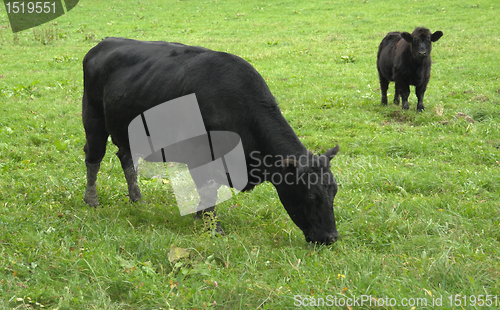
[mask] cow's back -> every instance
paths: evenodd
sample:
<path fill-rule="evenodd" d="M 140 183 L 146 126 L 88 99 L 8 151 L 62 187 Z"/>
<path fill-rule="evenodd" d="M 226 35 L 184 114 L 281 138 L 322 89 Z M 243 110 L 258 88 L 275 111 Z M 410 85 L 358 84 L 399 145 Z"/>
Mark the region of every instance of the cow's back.
<path fill-rule="evenodd" d="M 144 85 L 145 80 L 155 78 L 163 70 L 168 69 L 174 69 L 182 64 L 180 62 L 175 62 L 171 59 L 171 55 L 175 55 L 180 49 L 184 49 L 185 55 L 184 59 L 189 58 L 185 56 L 202 53 L 208 51 L 207 49 L 192 47 L 188 50 L 185 45 L 175 43 L 159 42 L 143 42 L 129 39 L 117 38 L 106 38 L 88 52 L 83 61 L 84 81 L 84 87 L 91 99 L 89 104 L 103 104 L 104 101 L 114 98 L 104 97 L 114 91 L 116 96 L 120 95 L 125 96 L 148 87 L 148 84 Z M 167 73 L 171 75 L 173 70 L 169 70 Z"/>
<path fill-rule="evenodd" d="M 112 136 L 114 142 L 123 146 L 128 146 L 128 134 L 127 127 L 131 120 L 144 111 L 161 103 L 192 93 L 196 94 L 202 116 L 207 130 L 225 130 L 237 133 L 244 139 L 258 115 L 267 112 L 272 113 L 280 112 L 273 96 L 260 74 L 246 61 L 234 55 L 176 43 L 158 42 L 147 42 L 118 38 L 107 38 L 88 52 L 83 61 L 84 73 L 84 96 L 88 96 L 87 104 L 92 105 L 103 113 L 108 133 Z"/>
<path fill-rule="evenodd" d="M 290 127 L 282 115 L 274 98 L 261 75 L 247 62 L 241 58 L 231 54 L 176 43 L 158 42 L 146 42 L 117 38 L 107 38 L 88 52 L 83 61 L 84 73 L 84 105 L 93 105 L 96 110 L 101 110 L 107 131 L 118 146 L 129 148 L 128 125 L 137 115 L 157 105 L 182 96 L 195 93 L 207 131 L 231 131 L 240 135 L 245 149 L 255 149 L 255 144 L 259 139 L 259 135 L 268 135 L 274 128 L 261 128 L 270 126 L 290 131 Z"/>

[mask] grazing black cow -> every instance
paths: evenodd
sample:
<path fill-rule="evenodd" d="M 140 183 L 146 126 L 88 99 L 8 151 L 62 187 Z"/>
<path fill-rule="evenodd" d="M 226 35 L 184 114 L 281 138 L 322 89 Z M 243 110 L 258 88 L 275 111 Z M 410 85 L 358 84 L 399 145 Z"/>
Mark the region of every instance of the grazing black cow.
<path fill-rule="evenodd" d="M 431 56 L 432 42 L 438 41 L 443 34 L 440 30 L 431 34 L 429 29 L 421 27 L 417 27 L 412 34 L 405 32 L 392 32 L 388 33 L 379 46 L 377 58 L 377 65 L 382 95 L 382 104 L 387 106 L 387 90 L 390 81 L 395 81 L 395 90 L 394 103 L 398 106 L 400 95 L 402 98 L 402 108 L 406 110 L 409 108 L 408 99 L 410 92 L 409 85 L 414 85 L 418 100 L 417 111 L 421 112 L 424 108 L 423 99 L 430 76 L 431 66 Z"/>
<path fill-rule="evenodd" d="M 152 107 L 185 95 L 195 93 L 204 123 L 207 131 L 227 131 L 236 133 L 240 136 L 245 155 L 249 181 L 243 190 L 248 190 L 265 181 L 273 182 L 281 201 L 292 220 L 303 232 L 307 241 L 331 244 L 338 238 L 333 209 L 333 201 L 337 191 L 337 184 L 330 169 L 330 161 L 338 151 L 338 145 L 319 156 L 310 154 L 282 115 L 274 98 L 261 75 L 246 61 L 234 55 L 199 47 L 167 42 L 146 42 L 120 38 L 106 38 L 88 52 L 83 61 L 84 81 L 83 106 L 83 121 L 87 141 L 84 147 L 87 172 L 87 186 L 84 199 L 91 206 L 98 206 L 96 182 L 101 160 L 105 154 L 108 135 L 119 148 L 118 153 L 128 186 L 130 200 L 134 202 L 140 200 L 141 196 L 133 163 L 128 136 L 128 125 L 134 118 Z M 214 204 L 200 192 L 201 203 Z M 214 211 L 213 206 L 206 211 Z"/>

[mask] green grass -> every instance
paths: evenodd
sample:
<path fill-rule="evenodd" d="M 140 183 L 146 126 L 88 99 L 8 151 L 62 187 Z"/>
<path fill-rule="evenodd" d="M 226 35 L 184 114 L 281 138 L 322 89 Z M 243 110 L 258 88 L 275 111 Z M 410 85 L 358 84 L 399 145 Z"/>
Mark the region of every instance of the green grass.
<path fill-rule="evenodd" d="M 449 296 L 495 295 L 500 306 L 500 125 L 500 45 L 499 4 L 495 1 L 310 1 L 294 0 L 268 3 L 256 1 L 81 1 L 72 11 L 50 23 L 13 35 L 4 10 L 0 17 L 0 308 L 89 309 L 294 309 L 297 295 L 309 298 L 347 298 L 366 294 L 378 298 L 428 298 L 429 304 L 415 309 L 433 309 L 432 298 L 443 296 L 443 309 L 450 309 Z M 179 214 L 170 184 L 143 177 L 139 180 L 145 204 L 129 204 L 125 180 L 111 142 L 98 179 L 99 209 L 87 208 L 82 199 L 86 184 L 83 148 L 85 138 L 81 122 L 82 58 L 88 50 L 106 36 L 179 42 L 230 52 L 246 59 L 262 74 L 279 103 L 284 115 L 308 148 L 319 153 L 338 143 L 342 149 L 332 162 L 332 170 L 340 185 L 334 208 L 341 240 L 330 246 L 307 245 L 300 230 L 290 221 L 272 185 L 266 183 L 223 203 L 218 209 L 226 235 L 222 237 L 203 231 L 207 224 Z M 387 31 L 410 31 L 418 25 L 445 32 L 443 37 L 434 44 L 432 75 L 424 101 L 427 110 L 417 114 L 415 94 L 410 95 L 410 111 L 402 112 L 400 106 L 381 106 L 375 61 L 378 45 Z M 188 255 L 168 258 L 173 246 L 188 250 Z M 377 307 L 364 304 L 363 309 L 405 309 L 402 305 Z M 390 84 L 389 102 L 395 88 Z"/>

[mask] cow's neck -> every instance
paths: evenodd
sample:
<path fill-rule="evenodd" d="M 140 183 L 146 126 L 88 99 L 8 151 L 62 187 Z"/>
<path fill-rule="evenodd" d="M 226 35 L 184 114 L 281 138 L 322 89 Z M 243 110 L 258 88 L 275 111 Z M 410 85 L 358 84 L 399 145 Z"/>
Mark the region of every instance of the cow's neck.
<path fill-rule="evenodd" d="M 293 158 L 298 160 L 303 156 L 307 156 L 307 149 L 301 142 L 292 128 L 282 115 L 277 107 L 276 110 L 264 116 L 265 120 L 258 122 L 259 126 L 256 131 L 258 134 L 258 150 L 262 161 L 261 170 L 272 174 L 282 172 L 281 160 L 288 158 Z"/>

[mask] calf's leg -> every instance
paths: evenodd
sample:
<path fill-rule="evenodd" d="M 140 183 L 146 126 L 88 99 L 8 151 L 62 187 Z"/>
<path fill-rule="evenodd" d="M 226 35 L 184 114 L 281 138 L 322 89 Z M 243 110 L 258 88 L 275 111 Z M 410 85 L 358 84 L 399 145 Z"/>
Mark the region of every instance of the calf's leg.
<path fill-rule="evenodd" d="M 408 98 L 410 93 L 409 85 L 407 84 L 400 83 L 396 83 L 396 94 L 398 94 L 401 96 L 402 102 L 402 109 L 404 110 L 408 110 L 409 108 Z M 398 101 L 399 103 L 399 99 L 398 97 Z"/>
<path fill-rule="evenodd" d="M 418 112 L 422 112 L 424 110 L 424 106 L 423 102 L 424 94 L 425 93 L 427 84 L 425 82 L 425 84 L 417 86 L 416 87 L 416 95 L 418 99 L 417 110 Z"/>
<path fill-rule="evenodd" d="M 389 81 L 386 79 L 379 73 L 379 77 L 381 92 L 381 104 L 383 105 L 387 105 L 387 92 L 389 84 Z"/>
<path fill-rule="evenodd" d="M 400 101 L 400 94 L 397 87 L 395 87 L 395 90 L 394 101 L 393 101 L 395 105 L 399 105 Z"/>

